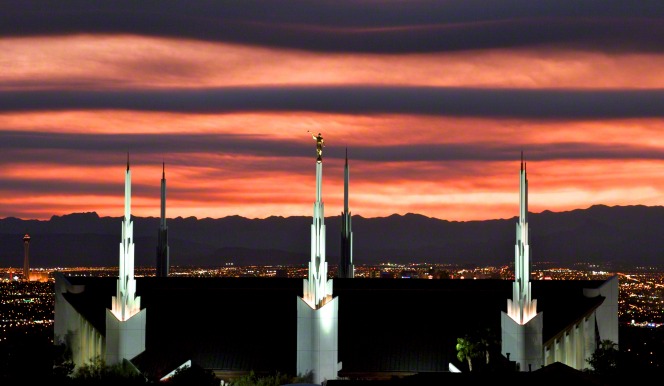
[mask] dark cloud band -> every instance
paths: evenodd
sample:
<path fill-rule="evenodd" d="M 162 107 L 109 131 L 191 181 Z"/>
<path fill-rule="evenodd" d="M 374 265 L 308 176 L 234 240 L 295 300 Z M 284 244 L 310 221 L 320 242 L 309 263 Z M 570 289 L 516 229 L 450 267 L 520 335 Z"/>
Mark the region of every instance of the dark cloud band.
<path fill-rule="evenodd" d="M 40 162 L 57 160 L 61 163 L 110 165 L 124 162 L 125 152 L 130 151 L 132 162 L 153 163 L 156 156 L 160 162 L 164 156 L 170 158 L 179 154 L 240 155 L 271 158 L 314 157 L 314 152 L 308 137 L 306 144 L 288 139 L 271 139 L 258 136 L 223 134 L 95 134 L 0 131 L 0 164 L 8 164 L 22 158 L 24 162 Z M 657 147 L 616 144 L 609 145 L 580 142 L 560 142 L 544 144 L 509 144 L 486 142 L 446 143 L 375 146 L 360 145 L 349 147 L 350 159 L 373 162 L 505 161 L 518 159 L 520 152 L 525 149 L 528 160 L 541 161 L 567 159 L 641 159 L 664 160 L 664 151 Z M 328 160 L 341 161 L 345 155 L 346 146 L 327 146 L 325 152 Z M 255 161 L 255 170 L 264 170 L 270 168 L 263 162 Z M 180 157 L 178 163 L 188 164 L 187 160 Z M 246 161 L 236 160 L 245 167 L 249 167 Z M 303 167 L 289 162 L 294 169 Z M 444 137 L 445 129 L 441 128 L 440 133 Z M 344 139 L 328 138 L 340 142 Z M 202 166 L 194 160 L 194 166 Z"/>
<path fill-rule="evenodd" d="M 351 114 L 408 114 L 468 117 L 543 119 L 548 120 L 636 118 L 664 117 L 664 89 L 642 90 L 558 90 L 490 89 L 410 87 L 342 86 L 338 87 L 283 87 L 153 90 L 117 91 L 12 91 L 0 92 L 0 112 L 30 111 L 89 110 L 106 109 L 195 113 L 270 112 L 300 111 Z"/>
<path fill-rule="evenodd" d="M 569 0 L 519 0 L 503 1 L 475 0 L 453 1 L 425 0 L 404 2 L 388 1 L 365 1 L 247 0 L 232 2 L 183 1 L 179 2 L 133 1 L 94 2 L 80 0 L 54 3 L 45 1 L 16 1 L 0 6 L 0 36 L 35 36 L 88 33 L 130 34 L 215 41 L 326 52 L 359 52 L 382 53 L 435 52 L 489 48 L 518 47 L 548 44 L 579 46 L 583 49 L 664 52 L 664 8 L 660 0 L 642 0 L 635 2 L 616 0 L 573 1 Z"/>

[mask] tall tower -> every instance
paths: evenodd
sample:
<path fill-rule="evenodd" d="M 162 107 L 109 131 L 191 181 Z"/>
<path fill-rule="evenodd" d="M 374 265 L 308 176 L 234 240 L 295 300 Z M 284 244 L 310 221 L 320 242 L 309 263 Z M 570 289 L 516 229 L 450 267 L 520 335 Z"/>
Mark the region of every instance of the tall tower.
<path fill-rule="evenodd" d="M 502 353 L 507 356 L 508 352 L 521 371 L 537 370 L 543 363 L 542 336 L 543 318 L 542 313 L 537 314 L 537 301 L 531 297 L 529 231 L 527 219 L 528 211 L 528 186 L 526 166 L 522 152 L 521 157 L 519 188 L 519 219 L 516 225 L 516 236 L 513 292 L 512 299 L 507 299 L 507 313 L 503 312 L 501 321 L 502 329 Z"/>
<path fill-rule="evenodd" d="M 169 273 L 169 257 L 168 234 L 168 229 L 166 225 L 166 190 L 165 167 L 165 163 L 163 163 L 161 186 L 161 207 L 160 226 L 158 232 L 157 258 L 156 265 L 156 277 L 167 277 Z"/>
<path fill-rule="evenodd" d="M 324 141 L 322 136 L 319 132 L 318 136 L 312 135 L 317 144 L 316 173 L 316 200 L 313 206 L 313 222 L 311 226 L 311 259 L 309 263 L 308 279 L 303 279 L 303 297 L 297 299 L 298 320 L 297 329 L 297 374 L 304 374 L 311 372 L 315 383 L 322 383 L 327 380 L 336 379 L 338 372 L 341 368 L 341 364 L 338 360 L 338 297 L 333 297 L 333 279 L 327 279 L 327 264 L 325 260 L 325 241 L 324 208 L 322 200 L 322 150 L 324 146 Z"/>
<path fill-rule="evenodd" d="M 313 307 L 317 308 L 323 306 L 332 292 L 331 287 L 328 294 L 327 264 L 325 260 L 325 243 L 324 206 L 322 200 L 322 170 L 323 166 L 322 155 L 322 149 L 324 145 L 323 138 L 319 132 L 318 136 L 313 136 L 317 141 L 316 182 L 316 200 L 313 205 L 313 222 L 311 226 L 311 259 L 309 263 L 308 287 L 304 289 L 305 299 Z"/>
<path fill-rule="evenodd" d="M 344 176 L 344 210 L 341 216 L 341 222 L 342 226 L 341 233 L 341 252 L 340 261 L 338 269 L 338 278 L 354 278 L 354 269 L 352 251 L 353 253 L 353 240 L 351 218 L 348 201 L 349 195 L 349 171 L 347 149 L 346 150 Z"/>
<path fill-rule="evenodd" d="M 31 238 L 28 233 L 26 233 L 23 238 L 24 246 L 24 261 L 23 276 L 23 280 L 28 281 L 30 280 L 29 257 L 29 246 Z"/>
<path fill-rule="evenodd" d="M 136 281 L 134 277 L 134 259 L 133 222 L 131 218 L 131 172 L 129 162 L 129 155 L 127 155 L 127 165 L 125 177 L 125 190 L 124 217 L 122 223 L 122 239 L 120 244 L 119 265 L 119 275 L 116 287 L 116 296 L 112 296 L 112 309 L 107 309 L 106 318 L 106 363 L 110 365 L 120 363 L 125 359 L 131 359 L 145 350 L 145 339 L 146 309 L 140 310 L 140 297 L 136 295 Z"/>

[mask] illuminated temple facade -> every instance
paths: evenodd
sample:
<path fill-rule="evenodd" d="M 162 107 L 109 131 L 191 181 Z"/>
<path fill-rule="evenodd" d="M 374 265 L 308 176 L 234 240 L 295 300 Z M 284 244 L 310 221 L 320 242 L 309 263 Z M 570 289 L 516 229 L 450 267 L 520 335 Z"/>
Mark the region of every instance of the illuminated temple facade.
<path fill-rule="evenodd" d="M 531 258 L 529 241 L 528 212 L 528 190 L 527 167 L 522 154 L 521 159 L 519 186 L 519 215 L 516 227 L 516 236 L 514 274 L 514 280 L 512 284 L 512 298 L 508 299 L 506 311 L 501 311 L 501 350 L 503 355 L 515 363 L 517 370 L 524 371 L 531 371 L 556 362 L 560 362 L 579 370 L 589 368 L 588 360 L 598 345 L 598 336 L 618 344 L 618 281 L 616 277 L 594 288 L 583 288 L 583 294 L 587 298 L 586 307 L 582 308 L 570 324 L 559 330 L 545 341 L 544 336 L 545 321 L 543 312 L 538 310 L 537 300 L 532 298 L 532 287 L 530 270 Z M 568 311 L 571 315 L 574 303 L 570 298 Z M 559 316 L 553 315 L 557 320 Z"/>
<path fill-rule="evenodd" d="M 522 371 L 535 370 L 559 362 L 579 370 L 589 368 L 587 361 L 601 340 L 609 339 L 618 344 L 618 280 L 615 276 L 607 280 L 530 280 L 531 255 L 528 234 L 527 186 L 526 167 L 523 161 L 520 174 L 519 215 L 516 230 L 514 281 L 495 279 L 469 280 L 410 280 L 355 278 L 338 274 L 332 279 L 326 262 L 325 245 L 326 232 L 322 188 L 323 163 L 320 151 L 316 160 L 316 191 L 310 230 L 311 252 L 306 278 L 212 277 L 205 278 L 162 276 L 134 277 L 134 242 L 131 215 L 131 173 L 128 163 L 125 178 L 125 211 L 122 223 L 118 277 L 75 277 L 56 273 L 55 316 L 55 343 L 69 346 L 76 367 L 101 357 L 109 364 L 122 363 L 154 380 L 167 379 L 175 369 L 194 364 L 210 370 L 227 381 L 242 373 L 273 374 L 277 372 L 308 377 L 316 384 L 357 379 L 388 379 L 396 374 L 449 373 L 463 367 L 454 350 L 457 338 L 478 327 L 496 331 L 501 338 L 501 361 Z"/>
<path fill-rule="evenodd" d="M 131 218 L 131 172 L 128 158 L 125 176 L 125 189 L 124 214 L 122 222 L 118 277 L 115 281 L 115 295 L 111 297 L 111 308 L 106 308 L 104 324 L 96 323 L 85 317 L 86 313 L 75 307 L 80 304 L 73 294 L 80 294 L 85 291 L 85 287 L 73 285 L 59 273 L 56 277 L 56 284 L 54 340 L 56 344 L 61 343 L 67 344 L 71 348 L 73 361 L 76 366 L 86 364 L 97 358 L 103 359 L 107 365 L 120 364 L 135 357 L 145 350 L 146 316 L 146 309 L 141 309 L 141 297 L 136 295 L 136 281 L 134 277 L 134 253 L 133 222 Z"/>

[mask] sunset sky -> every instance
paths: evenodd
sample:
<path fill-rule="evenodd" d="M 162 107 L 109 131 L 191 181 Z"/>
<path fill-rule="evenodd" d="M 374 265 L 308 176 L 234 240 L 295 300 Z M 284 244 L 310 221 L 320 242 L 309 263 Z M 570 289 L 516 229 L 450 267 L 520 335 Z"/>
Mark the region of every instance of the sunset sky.
<path fill-rule="evenodd" d="M 353 215 L 376 217 L 410 213 L 457 221 L 509 218 L 518 215 L 519 152 L 523 151 L 527 162 L 530 212 L 564 211 L 596 205 L 664 205 L 664 1 L 505 0 L 263 1 L 4 1 L 0 8 L 0 218 L 43 219 L 76 212 L 96 212 L 101 216 L 123 216 L 125 159 L 130 156 L 133 182 L 132 213 L 137 216 L 159 216 L 159 196 L 162 162 L 166 163 L 167 217 L 225 217 L 312 216 L 315 196 L 315 143 L 310 133 L 321 133 L 325 140 L 322 189 L 326 216 L 339 215 L 343 209 L 343 167 L 346 148 L 350 166 L 350 209 Z"/>

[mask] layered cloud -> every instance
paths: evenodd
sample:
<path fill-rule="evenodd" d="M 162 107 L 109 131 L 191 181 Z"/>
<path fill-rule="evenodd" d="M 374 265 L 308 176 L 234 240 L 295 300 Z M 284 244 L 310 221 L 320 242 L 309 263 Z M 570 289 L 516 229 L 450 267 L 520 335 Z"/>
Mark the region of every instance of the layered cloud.
<path fill-rule="evenodd" d="M 46 1 L 16 2 L 0 7 L 0 217 L 42 218 L 79 211 L 95 211 L 104 216 L 121 216 L 125 163 L 129 152 L 133 174 L 133 213 L 142 217 L 159 215 L 159 185 L 164 162 L 168 184 L 168 216 L 219 217 L 238 214 L 249 217 L 310 215 L 314 196 L 315 132 L 325 136 L 323 192 L 327 215 L 341 213 L 343 201 L 343 166 L 347 153 L 351 170 L 351 212 L 368 217 L 413 212 L 449 220 L 474 220 L 514 217 L 518 212 L 518 169 L 522 150 L 527 158 L 531 211 L 576 209 L 595 205 L 661 205 L 664 200 L 664 52 L 664 10 L 660 2 L 588 1 L 512 1 L 315 1 L 172 2 L 116 2 L 98 5 L 85 1 L 50 6 Z"/>
<path fill-rule="evenodd" d="M 661 3 L 655 0 L 641 1 L 637 4 L 620 0 L 600 1 L 545 0 L 535 3 L 525 0 L 502 1 L 474 0 L 441 1 L 427 0 L 402 2 L 394 1 L 323 1 L 287 0 L 220 2 L 138 2 L 125 0 L 102 4 L 81 0 L 55 5 L 46 1 L 15 2 L 5 7 L 0 18 L 0 34 L 7 36 L 65 35 L 82 33 L 127 34 L 198 40 L 322 52 L 395 53 L 433 52 L 497 48 L 509 48 L 549 44 L 567 45 L 590 50 L 609 51 L 644 51 L 661 52 L 664 47 L 661 37 L 664 33 Z"/>

